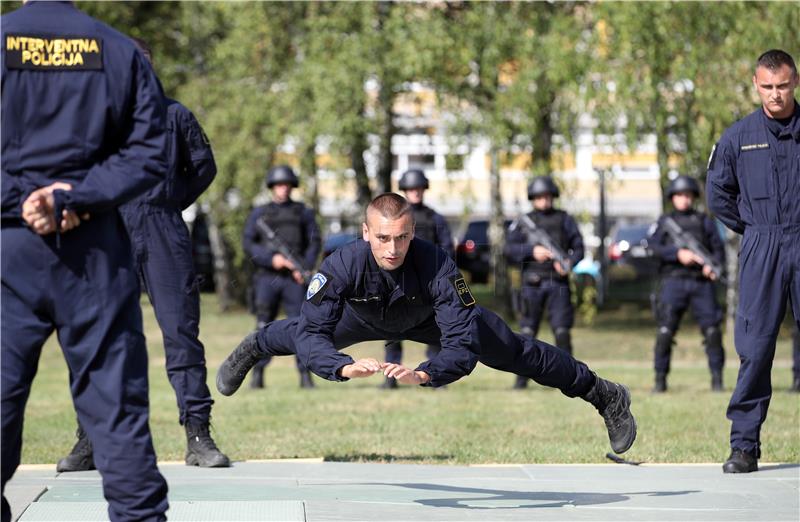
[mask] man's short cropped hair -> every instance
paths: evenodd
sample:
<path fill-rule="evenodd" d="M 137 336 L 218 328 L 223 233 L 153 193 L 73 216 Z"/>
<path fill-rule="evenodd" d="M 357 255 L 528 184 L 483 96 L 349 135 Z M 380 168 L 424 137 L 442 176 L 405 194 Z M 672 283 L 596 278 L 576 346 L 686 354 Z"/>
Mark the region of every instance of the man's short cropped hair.
<path fill-rule="evenodd" d="M 758 59 L 756 64 L 756 68 L 763 67 L 768 69 L 773 72 L 779 69 L 784 65 L 788 65 L 796 78 L 798 74 L 795 62 L 791 55 L 782 50 L 776 49 L 772 49 L 762 54 Z"/>
<path fill-rule="evenodd" d="M 398 219 L 404 215 L 410 213 L 412 207 L 404 197 L 394 193 L 384 193 L 372 199 L 366 210 L 365 221 L 371 209 L 379 213 L 380 215 L 389 219 Z"/>

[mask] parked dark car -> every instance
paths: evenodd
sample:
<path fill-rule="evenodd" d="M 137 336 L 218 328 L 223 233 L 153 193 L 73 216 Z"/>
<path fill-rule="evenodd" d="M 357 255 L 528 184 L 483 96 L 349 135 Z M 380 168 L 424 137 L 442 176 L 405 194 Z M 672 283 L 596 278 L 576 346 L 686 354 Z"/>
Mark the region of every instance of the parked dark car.
<path fill-rule="evenodd" d="M 323 259 L 339 248 L 360 238 L 360 235 L 353 233 L 335 233 L 327 236 L 323 244 L 322 251 L 322 257 Z"/>
<path fill-rule="evenodd" d="M 639 223 L 629 224 L 616 225 L 612 230 L 610 243 L 608 247 L 608 297 L 613 300 L 641 302 L 645 303 L 650 301 L 652 293 L 658 280 L 659 260 L 655 258 L 648 242 L 650 236 L 654 230 L 655 224 L 651 223 Z"/>
<path fill-rule="evenodd" d="M 470 274 L 471 283 L 486 283 L 491 272 L 490 249 L 488 234 L 489 220 L 475 220 L 469 222 L 463 235 L 456 248 L 456 263 L 459 269 Z M 505 220 L 505 227 L 509 228 L 512 220 Z"/>

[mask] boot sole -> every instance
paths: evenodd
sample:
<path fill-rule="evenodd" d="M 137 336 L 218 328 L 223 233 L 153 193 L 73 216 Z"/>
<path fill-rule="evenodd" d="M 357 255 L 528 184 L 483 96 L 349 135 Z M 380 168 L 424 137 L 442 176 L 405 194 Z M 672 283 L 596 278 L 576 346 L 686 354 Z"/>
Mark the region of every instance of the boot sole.
<path fill-rule="evenodd" d="M 629 439 L 626 439 L 624 447 L 618 450 L 612 447 L 615 453 L 620 454 L 624 453 L 631 448 L 637 436 L 637 426 L 635 418 L 630 410 L 632 399 L 629 389 L 624 385 L 620 385 L 624 391 L 625 402 L 625 406 L 629 413 L 633 424 L 632 429 L 629 433 Z"/>
<path fill-rule="evenodd" d="M 187 466 L 191 466 L 207 468 L 217 468 L 230 467 L 231 465 L 230 460 L 220 461 L 219 462 L 215 461 L 210 463 L 202 462 L 194 455 L 190 455 L 186 457 L 185 462 Z"/>
<path fill-rule="evenodd" d="M 243 381 L 240 382 L 234 386 L 230 386 L 223 381 L 220 369 L 216 375 L 216 385 L 217 389 L 222 395 L 227 396 L 232 396 L 240 388 Z"/>

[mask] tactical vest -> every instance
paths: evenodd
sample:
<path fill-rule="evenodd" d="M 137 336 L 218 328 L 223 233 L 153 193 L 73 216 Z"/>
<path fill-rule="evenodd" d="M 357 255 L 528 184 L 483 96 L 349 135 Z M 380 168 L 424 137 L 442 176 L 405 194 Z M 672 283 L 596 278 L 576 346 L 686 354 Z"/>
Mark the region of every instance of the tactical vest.
<path fill-rule="evenodd" d="M 414 219 L 415 221 L 415 236 L 438 245 L 437 238 L 436 222 L 434 218 L 435 214 L 434 210 L 422 204 L 417 204 L 415 205 L 411 205 Z"/>
<path fill-rule="evenodd" d="M 544 230 L 556 244 L 560 246 L 564 252 L 568 252 L 569 246 L 564 232 L 566 216 L 566 212 L 555 209 L 551 211 L 545 212 L 533 210 L 528 215 L 538 227 Z M 556 271 L 551 260 L 544 263 L 540 263 L 536 261 L 532 261 L 527 269 L 537 274 L 550 277 L 561 277 Z"/>
<path fill-rule="evenodd" d="M 297 202 L 291 202 L 288 204 L 279 204 L 272 202 L 267 204 L 263 216 L 266 222 L 287 245 L 298 258 L 302 258 L 305 251 L 308 245 L 308 238 L 305 237 L 305 228 L 302 222 L 302 217 L 305 206 L 301 203 Z"/>
<path fill-rule="evenodd" d="M 704 228 L 704 215 L 694 211 L 684 213 L 673 211 L 670 215 L 682 230 L 689 234 L 699 241 L 710 252 L 712 252 L 711 245 Z M 664 275 L 682 277 L 699 277 L 702 273 L 702 267 L 699 265 L 686 266 L 677 261 L 662 264 L 661 270 Z M 671 237 L 667 236 L 669 243 L 674 245 L 675 244 Z"/>

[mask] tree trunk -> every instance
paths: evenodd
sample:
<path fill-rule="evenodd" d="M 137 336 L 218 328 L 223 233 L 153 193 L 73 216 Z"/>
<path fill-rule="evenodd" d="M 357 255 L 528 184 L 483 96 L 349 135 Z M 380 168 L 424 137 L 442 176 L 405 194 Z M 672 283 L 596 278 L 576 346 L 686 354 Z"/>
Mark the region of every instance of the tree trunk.
<path fill-rule="evenodd" d="M 377 175 L 377 193 L 392 192 L 391 174 L 392 170 L 392 161 L 393 157 L 391 147 L 392 139 L 396 129 L 394 123 L 394 114 L 392 105 L 394 98 L 390 86 L 383 84 L 381 88 L 379 99 L 384 115 L 384 121 L 381 127 L 380 142 L 380 148 Z"/>
<path fill-rule="evenodd" d="M 726 252 L 726 269 L 727 273 L 726 298 L 726 311 L 725 334 L 726 338 L 733 341 L 736 315 L 736 311 L 738 306 L 738 254 L 741 237 L 737 234 L 729 232 L 729 236 L 725 242 Z"/>
<path fill-rule="evenodd" d="M 305 200 L 308 206 L 312 207 L 317 215 L 319 214 L 319 201 L 316 156 L 316 136 L 311 136 L 302 146 L 300 158 L 300 170 L 303 175 L 303 180 L 306 188 L 305 193 Z"/>
<path fill-rule="evenodd" d="M 368 147 L 367 136 L 361 132 L 356 138 L 351 149 L 351 161 L 355 174 L 355 179 L 357 188 L 356 201 L 359 206 L 364 210 L 372 198 L 372 192 L 369 186 L 369 179 L 364 158 L 364 154 Z"/>
<path fill-rule="evenodd" d="M 503 252 L 506 239 L 505 220 L 500 186 L 501 182 L 499 168 L 499 153 L 494 144 L 491 148 L 490 187 L 491 215 L 489 231 L 489 239 L 491 247 L 491 259 L 494 275 L 494 288 L 495 296 L 505 317 L 513 317 L 510 287 L 506 260 Z"/>
<path fill-rule="evenodd" d="M 233 287 L 232 283 L 230 258 L 228 250 L 217 223 L 213 212 L 206 215 L 209 234 L 209 241 L 214 261 L 214 271 L 215 291 L 218 299 L 218 303 L 221 311 L 228 311 L 235 299 L 231 291 Z"/>

